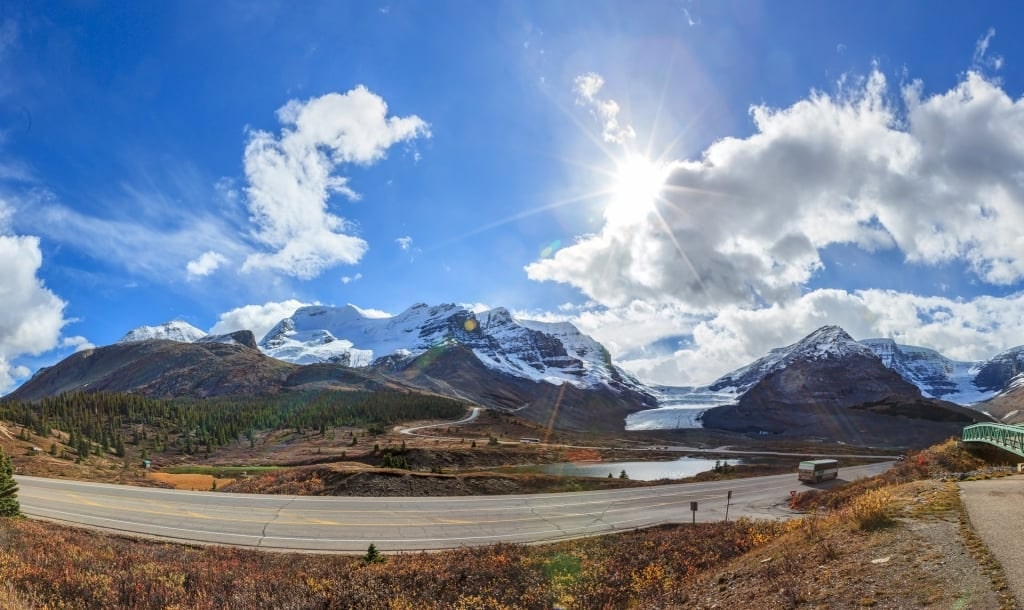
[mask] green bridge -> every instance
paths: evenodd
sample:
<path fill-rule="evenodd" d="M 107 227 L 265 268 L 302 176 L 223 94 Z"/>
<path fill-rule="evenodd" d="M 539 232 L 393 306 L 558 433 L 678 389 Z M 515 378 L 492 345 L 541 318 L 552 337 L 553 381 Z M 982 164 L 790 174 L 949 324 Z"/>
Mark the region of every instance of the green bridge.
<path fill-rule="evenodd" d="M 962 442 L 976 442 L 989 444 L 1024 458 L 1024 426 L 989 423 L 981 423 L 968 426 L 963 429 Z"/>

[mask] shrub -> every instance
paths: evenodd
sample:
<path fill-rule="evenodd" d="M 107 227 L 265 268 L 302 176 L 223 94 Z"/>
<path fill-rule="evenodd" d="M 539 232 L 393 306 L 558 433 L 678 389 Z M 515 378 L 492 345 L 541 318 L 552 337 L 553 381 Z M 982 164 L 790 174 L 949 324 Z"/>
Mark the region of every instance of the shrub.
<path fill-rule="evenodd" d="M 891 514 L 893 499 L 892 493 L 888 489 L 881 488 L 868 491 L 851 502 L 847 509 L 850 516 L 861 530 L 875 530 L 888 526 L 893 522 Z"/>

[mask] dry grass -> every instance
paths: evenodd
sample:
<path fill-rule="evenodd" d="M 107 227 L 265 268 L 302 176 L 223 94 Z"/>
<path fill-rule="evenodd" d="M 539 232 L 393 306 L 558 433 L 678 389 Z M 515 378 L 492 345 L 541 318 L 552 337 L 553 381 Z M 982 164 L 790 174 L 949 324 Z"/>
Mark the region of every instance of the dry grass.
<path fill-rule="evenodd" d="M 160 472 L 151 472 L 146 474 L 146 478 L 170 485 L 176 489 L 204 491 L 212 489 L 220 489 L 236 480 L 232 478 L 217 478 L 212 475 L 206 474 L 176 474 Z"/>
<path fill-rule="evenodd" d="M 44 523 L 28 521 L 0 521 L 0 582 L 50 608 L 171 608 L 188 609 L 245 608 L 396 608 L 436 609 L 475 608 L 527 609 L 660 608 L 674 607 L 686 597 L 686 583 L 776 538 L 786 530 L 780 523 L 747 521 L 667 527 L 542 546 L 499 545 L 433 553 L 391 554 L 384 563 L 364 563 L 357 557 L 283 554 L 214 547 L 192 548 L 178 545 L 139 541 Z"/>

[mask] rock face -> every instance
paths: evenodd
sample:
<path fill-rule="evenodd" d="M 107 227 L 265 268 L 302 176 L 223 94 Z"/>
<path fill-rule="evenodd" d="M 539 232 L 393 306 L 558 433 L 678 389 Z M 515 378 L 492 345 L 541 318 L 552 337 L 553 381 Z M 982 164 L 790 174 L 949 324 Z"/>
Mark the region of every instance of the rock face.
<path fill-rule="evenodd" d="M 924 397 L 917 387 L 886 366 L 872 350 L 858 343 L 838 327 L 824 327 L 794 345 L 775 350 L 768 356 L 716 382 L 719 388 L 736 389 L 736 404 L 709 409 L 702 417 L 704 427 L 762 436 L 813 439 L 882 446 L 906 446 L 935 441 L 956 433 L 962 426 L 984 418 L 981 414 L 947 402 Z"/>
<path fill-rule="evenodd" d="M 981 387 L 978 383 L 978 375 L 986 363 L 971 361 L 957 361 L 947 358 L 933 349 L 899 344 L 890 339 L 867 339 L 860 342 L 875 352 L 885 365 L 919 388 L 925 396 L 939 398 L 959 404 L 970 404 L 986 400 L 1000 390 L 1007 379 L 997 380 L 998 387 Z"/>
<path fill-rule="evenodd" d="M 241 345 L 254 350 L 258 350 L 259 348 L 252 332 L 248 330 L 242 330 L 226 334 L 218 335 L 207 335 L 194 342 L 199 343 L 217 343 Z"/>
<path fill-rule="evenodd" d="M 977 373 L 973 381 L 974 385 L 983 391 L 994 392 L 1000 392 L 1017 386 L 1024 371 L 1024 346 L 1018 346 L 1002 352 L 990 360 L 979 365 Z"/>

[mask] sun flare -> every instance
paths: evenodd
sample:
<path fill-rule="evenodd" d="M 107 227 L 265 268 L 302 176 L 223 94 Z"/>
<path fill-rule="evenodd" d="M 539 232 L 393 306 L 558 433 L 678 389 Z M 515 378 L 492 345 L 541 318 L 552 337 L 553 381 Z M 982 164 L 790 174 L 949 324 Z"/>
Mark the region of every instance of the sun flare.
<path fill-rule="evenodd" d="M 631 153 L 618 165 L 611 191 L 611 199 L 605 211 L 605 216 L 608 221 L 617 224 L 638 222 L 646 217 L 654 208 L 663 188 L 667 173 L 666 167 L 639 154 Z"/>

